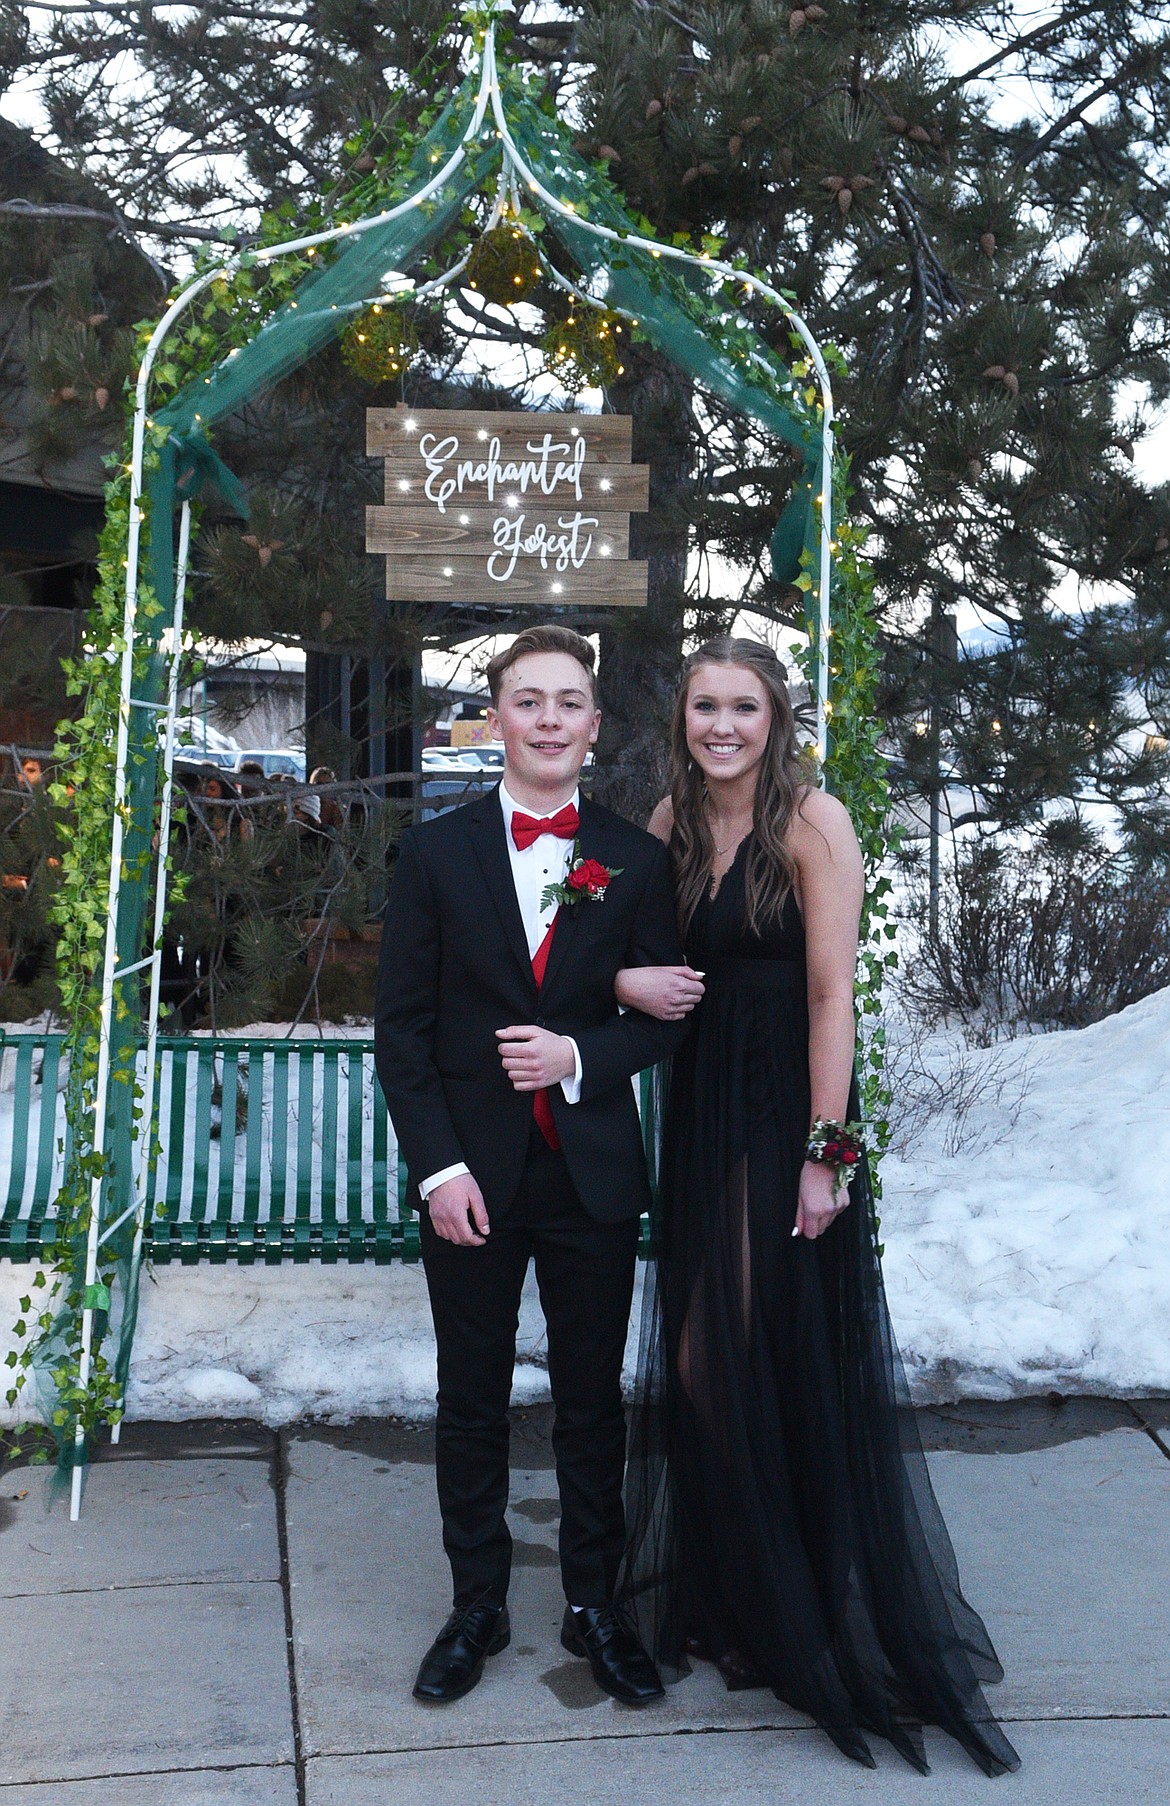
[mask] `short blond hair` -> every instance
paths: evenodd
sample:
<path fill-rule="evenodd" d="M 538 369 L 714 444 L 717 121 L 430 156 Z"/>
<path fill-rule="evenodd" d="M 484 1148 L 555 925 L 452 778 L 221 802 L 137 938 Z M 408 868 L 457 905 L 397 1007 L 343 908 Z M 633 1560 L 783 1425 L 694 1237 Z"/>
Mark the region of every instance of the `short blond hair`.
<path fill-rule="evenodd" d="M 510 646 L 495 655 L 485 669 L 493 706 L 498 704 L 505 673 L 522 657 L 531 653 L 554 652 L 567 654 L 578 662 L 586 672 L 591 698 L 596 699 L 595 671 L 596 653 L 590 641 L 570 628 L 556 624 L 530 626 L 518 634 Z"/>

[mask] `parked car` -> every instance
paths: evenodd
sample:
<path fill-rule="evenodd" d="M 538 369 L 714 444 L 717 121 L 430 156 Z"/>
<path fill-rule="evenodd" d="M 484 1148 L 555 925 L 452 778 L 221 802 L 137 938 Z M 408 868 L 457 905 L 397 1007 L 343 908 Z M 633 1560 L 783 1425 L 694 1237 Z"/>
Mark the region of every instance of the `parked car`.
<path fill-rule="evenodd" d="M 279 774 L 291 776 L 300 782 L 306 781 L 306 758 L 303 752 L 287 749 L 255 749 L 239 751 L 232 769 L 239 771 L 245 763 L 259 765 L 266 777 Z"/>
<path fill-rule="evenodd" d="M 189 714 L 177 714 L 175 720 L 175 742 L 177 755 L 185 760 L 195 760 L 227 770 L 234 769 L 240 753 L 238 742 L 198 716 Z M 160 718 L 159 727 L 160 743 L 166 724 Z"/>

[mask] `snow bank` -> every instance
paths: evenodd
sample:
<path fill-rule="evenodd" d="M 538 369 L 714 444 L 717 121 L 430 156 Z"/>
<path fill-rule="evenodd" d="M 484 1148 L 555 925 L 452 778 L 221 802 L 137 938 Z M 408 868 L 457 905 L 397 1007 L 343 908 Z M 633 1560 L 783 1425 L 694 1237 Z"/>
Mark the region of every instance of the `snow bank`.
<path fill-rule="evenodd" d="M 1140 1395 L 1170 1389 L 1170 994 L 1168 989 L 1089 1029 L 1033 1038 L 963 1055 L 963 1096 L 927 1121 L 916 1144 L 884 1164 L 883 1234 L 889 1305 L 917 1399 L 1014 1396 L 1051 1390 Z M 434 1358 L 424 1278 L 419 1266 L 182 1267 L 163 1267 L 144 1284 L 129 1411 L 139 1419 L 246 1415 L 270 1422 L 390 1414 L 422 1418 L 433 1410 Z M 516 1401 L 547 1397 L 543 1323 L 531 1280 L 523 1303 Z M 0 1361 L 32 1269 L 0 1265 Z M 938 1035 L 917 1048 L 922 1064 L 946 1079 L 954 1043 Z"/>
<path fill-rule="evenodd" d="M 965 1055 L 974 1098 L 961 1125 L 936 1117 L 909 1155 L 885 1161 L 882 1215 L 886 1279 L 891 1311 L 916 1396 L 925 1398 L 1004 1397 L 1051 1389 L 1133 1395 L 1170 1391 L 1170 989 L 1086 1029 L 1038 1036 Z M 995 1070 L 1017 1062 L 1025 1094 L 1017 1119 L 1004 1133 L 1005 1098 L 996 1098 Z M 949 1135 L 972 1149 L 949 1156 L 938 1151 Z M 979 1099 L 979 1068 L 988 1076 L 985 1098 Z"/>

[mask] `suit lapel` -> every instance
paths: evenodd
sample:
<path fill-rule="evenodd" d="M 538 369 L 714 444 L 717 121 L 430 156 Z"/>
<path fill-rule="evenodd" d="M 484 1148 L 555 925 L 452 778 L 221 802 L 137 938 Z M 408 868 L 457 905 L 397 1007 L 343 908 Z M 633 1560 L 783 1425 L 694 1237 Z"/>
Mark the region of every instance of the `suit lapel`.
<path fill-rule="evenodd" d="M 473 847 L 482 869 L 488 892 L 495 907 L 508 942 L 534 994 L 535 987 L 530 956 L 506 845 L 503 815 L 498 785 L 485 797 L 467 810 Z M 553 948 L 561 930 L 559 922 Z"/>
<path fill-rule="evenodd" d="M 562 969 L 570 959 L 577 940 L 581 917 L 586 910 L 606 908 L 606 901 L 597 902 L 584 899 L 578 902 L 562 907 L 557 918 L 541 995 L 547 996 Z M 590 800 L 582 795 L 580 800 L 579 855 L 584 858 L 594 858 L 606 864 L 604 829 Z"/>

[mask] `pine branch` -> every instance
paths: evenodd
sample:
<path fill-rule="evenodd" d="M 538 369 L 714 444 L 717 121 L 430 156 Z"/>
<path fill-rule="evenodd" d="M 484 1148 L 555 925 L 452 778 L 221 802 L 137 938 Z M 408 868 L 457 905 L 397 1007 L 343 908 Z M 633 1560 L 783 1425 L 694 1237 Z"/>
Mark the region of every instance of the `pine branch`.
<path fill-rule="evenodd" d="M 20 198 L 0 202 L 0 214 L 27 219 L 67 219 L 86 220 L 113 226 L 118 233 L 132 239 L 135 233 L 174 240 L 190 239 L 238 246 L 247 241 L 238 234 L 223 233 L 185 223 L 135 219 L 115 210 L 104 210 L 63 203 L 42 203 Z"/>
<path fill-rule="evenodd" d="M 1020 168 L 1027 168 L 1072 124 L 1077 122 L 1088 109 L 1098 101 L 1115 93 L 1117 85 L 1117 77 L 1111 77 L 1057 118 L 1053 123 L 1031 146 L 1026 155 L 1020 151 L 1012 161 Z"/>
<path fill-rule="evenodd" d="M 953 89 L 961 88 L 1024 50 L 1045 47 L 1051 42 L 1063 44 L 1071 24 L 1089 18 L 1099 18 L 1100 5 L 1091 4 L 1083 7 L 1075 7 L 1070 12 L 1062 12 L 1058 18 L 1048 20 L 1030 32 L 1020 35 L 979 64 L 948 80 L 946 87 Z"/>

